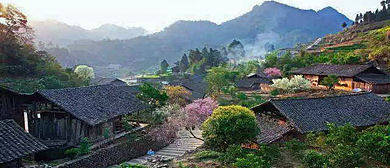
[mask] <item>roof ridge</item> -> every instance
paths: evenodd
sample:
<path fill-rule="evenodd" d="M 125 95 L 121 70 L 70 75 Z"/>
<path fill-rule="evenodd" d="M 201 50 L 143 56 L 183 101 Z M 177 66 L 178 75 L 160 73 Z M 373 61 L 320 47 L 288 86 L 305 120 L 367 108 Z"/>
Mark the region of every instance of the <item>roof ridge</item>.
<path fill-rule="evenodd" d="M 67 88 L 51 89 L 47 89 L 39 90 L 36 92 L 46 91 L 61 90 L 72 90 L 76 89 L 89 88 L 94 88 L 104 86 L 112 86 L 116 87 L 115 86 L 111 84 L 106 84 L 108 85 L 96 85 L 88 86 L 72 87 Z"/>
<path fill-rule="evenodd" d="M 308 97 L 296 99 L 292 98 L 288 98 L 282 99 L 284 98 L 278 99 L 270 99 L 269 102 L 274 101 L 278 101 L 293 100 L 304 100 L 319 99 L 326 99 L 330 98 L 343 97 L 361 96 L 362 95 L 374 94 L 375 93 L 367 92 L 365 93 L 350 94 L 338 95 L 334 95 L 323 97 L 318 97 L 308 98 Z"/>

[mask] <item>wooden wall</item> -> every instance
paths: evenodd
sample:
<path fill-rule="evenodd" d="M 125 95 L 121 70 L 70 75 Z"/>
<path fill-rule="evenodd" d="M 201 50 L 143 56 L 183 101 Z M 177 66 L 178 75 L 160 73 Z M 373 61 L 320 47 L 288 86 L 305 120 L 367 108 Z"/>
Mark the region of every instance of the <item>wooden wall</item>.
<path fill-rule="evenodd" d="M 335 89 L 340 90 L 352 91 L 353 89 L 353 78 L 347 77 L 341 77 L 339 78 L 339 82 L 340 83 L 336 84 Z"/>
<path fill-rule="evenodd" d="M 318 86 L 319 84 L 319 79 L 320 81 L 319 76 L 315 75 L 304 75 L 304 78 L 308 79 L 312 84 L 314 86 Z"/>
<path fill-rule="evenodd" d="M 23 127 L 24 122 L 23 117 L 23 113 L 22 106 L 21 108 L 24 99 L 22 96 L 16 95 L 9 92 L 0 90 L 0 120 L 9 119 L 14 119 L 19 125 Z"/>

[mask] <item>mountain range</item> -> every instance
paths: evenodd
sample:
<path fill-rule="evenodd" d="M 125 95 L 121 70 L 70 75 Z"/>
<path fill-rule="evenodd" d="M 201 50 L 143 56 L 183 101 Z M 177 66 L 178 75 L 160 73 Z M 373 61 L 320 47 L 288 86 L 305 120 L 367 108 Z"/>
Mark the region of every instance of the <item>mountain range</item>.
<path fill-rule="evenodd" d="M 38 42 L 40 41 L 46 44 L 50 43 L 54 45 L 65 46 L 69 45 L 78 40 L 92 40 L 115 39 L 129 39 L 140 36 L 144 35 L 148 32 L 146 30 L 140 27 L 125 28 L 112 24 L 105 24 L 98 27 L 90 30 L 84 29 L 78 26 L 74 26 L 53 20 L 46 20 L 44 21 L 32 21 L 28 24 L 34 29 L 36 37 L 36 41 Z"/>
<path fill-rule="evenodd" d="M 234 39 L 240 40 L 244 45 L 248 55 L 253 56 L 262 56 L 264 44 L 271 43 L 277 48 L 291 47 L 300 43 L 306 43 L 329 34 L 335 33 L 342 30 L 341 24 L 345 21 L 348 25 L 352 25 L 352 21 L 332 7 L 327 7 L 319 11 L 309 10 L 303 10 L 273 1 L 267 1 L 262 4 L 254 6 L 251 11 L 232 20 L 219 24 L 208 21 L 178 21 L 164 29 L 163 31 L 152 34 L 136 37 L 130 39 L 102 40 L 80 40 L 68 45 L 66 49 L 62 48 L 58 48 L 49 50 L 51 54 L 55 55 L 62 65 L 70 67 L 79 64 L 87 64 L 94 67 L 103 67 L 113 64 L 120 65 L 127 69 L 135 71 L 149 69 L 155 69 L 164 58 L 171 64 L 179 59 L 186 52 L 190 49 L 208 47 L 212 47 L 218 49 L 229 44 Z M 37 34 L 37 38 L 40 39 L 42 35 Z M 63 34 L 59 30 L 56 34 Z"/>

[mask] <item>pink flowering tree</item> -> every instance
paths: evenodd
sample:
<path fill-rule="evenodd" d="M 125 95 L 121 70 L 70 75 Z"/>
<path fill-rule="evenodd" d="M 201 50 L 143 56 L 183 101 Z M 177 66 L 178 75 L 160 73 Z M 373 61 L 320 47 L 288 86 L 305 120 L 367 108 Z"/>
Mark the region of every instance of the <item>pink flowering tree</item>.
<path fill-rule="evenodd" d="M 197 139 L 204 140 L 198 137 L 192 132 L 192 128 L 196 127 L 200 128 L 203 122 L 209 117 L 210 117 L 214 109 L 218 108 L 218 103 L 210 98 L 196 100 L 192 103 L 177 111 L 180 111 L 172 114 L 167 118 L 166 122 L 159 126 L 150 130 L 149 133 L 154 139 L 161 141 L 168 141 L 176 137 L 176 133 L 184 128 L 186 128 L 193 137 Z"/>
<path fill-rule="evenodd" d="M 262 71 L 270 77 L 282 76 L 282 74 L 281 70 L 280 70 L 277 68 L 267 68 Z"/>
<path fill-rule="evenodd" d="M 203 122 L 209 117 L 210 117 L 214 109 L 215 109 L 218 107 L 218 103 L 212 99 L 210 98 L 207 98 L 203 99 L 196 100 L 192 103 L 187 105 L 184 109 L 185 114 L 186 116 L 186 120 L 187 126 L 192 127 L 200 127 Z"/>
<path fill-rule="evenodd" d="M 185 121 L 186 127 L 194 138 L 200 139 L 202 139 L 195 136 L 192 131 L 192 128 L 196 127 L 200 128 L 203 122 L 212 115 L 213 110 L 217 108 L 218 107 L 218 103 L 212 99 L 210 98 L 204 98 L 206 99 L 202 99 L 196 100 L 192 103 L 188 105 L 184 108 L 185 117 Z"/>

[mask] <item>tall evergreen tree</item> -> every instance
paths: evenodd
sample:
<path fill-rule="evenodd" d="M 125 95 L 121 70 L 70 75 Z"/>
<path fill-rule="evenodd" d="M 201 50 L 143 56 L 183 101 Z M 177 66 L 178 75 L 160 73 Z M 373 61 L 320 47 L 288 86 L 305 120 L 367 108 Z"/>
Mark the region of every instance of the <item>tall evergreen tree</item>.
<path fill-rule="evenodd" d="M 343 22 L 341 26 L 343 27 L 343 29 L 347 27 L 347 23 L 345 22 Z"/>
<path fill-rule="evenodd" d="M 358 13 L 355 19 L 355 24 L 359 25 L 360 21 L 360 18 Z"/>
<path fill-rule="evenodd" d="M 198 62 L 202 60 L 203 59 L 202 54 L 199 50 L 199 49 L 196 48 L 195 50 L 190 50 L 189 55 L 189 57 L 188 55 L 191 64 L 197 63 Z"/>
<path fill-rule="evenodd" d="M 180 72 L 184 72 L 182 73 L 186 72 L 189 67 L 189 65 L 188 58 L 186 54 L 185 53 L 182 57 L 180 62 L 179 63 Z"/>
<path fill-rule="evenodd" d="M 169 66 L 168 62 L 164 59 L 160 64 L 160 67 L 161 73 L 166 73 Z"/>

